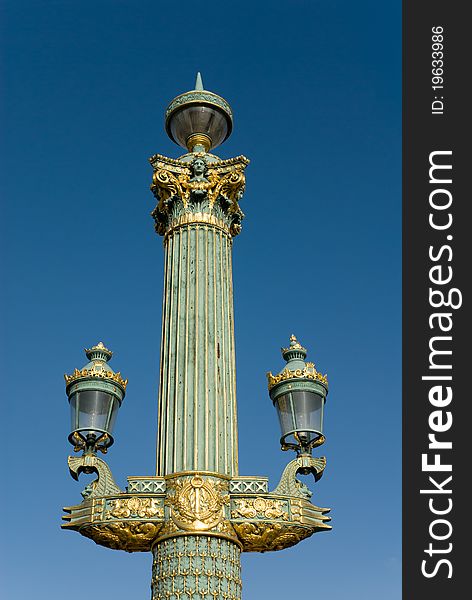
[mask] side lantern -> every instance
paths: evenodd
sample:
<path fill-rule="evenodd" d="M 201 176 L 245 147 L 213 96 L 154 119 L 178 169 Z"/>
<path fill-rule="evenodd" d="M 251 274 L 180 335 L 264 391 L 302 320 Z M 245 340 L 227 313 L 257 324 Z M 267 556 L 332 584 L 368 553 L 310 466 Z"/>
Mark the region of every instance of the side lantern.
<path fill-rule="evenodd" d="M 71 410 L 71 432 L 68 438 L 76 452 L 83 450 L 85 454 L 95 454 L 99 450 L 104 453 L 114 442 L 112 433 L 118 411 L 125 396 L 127 380 L 123 380 L 120 373 L 115 373 L 107 363 L 112 356 L 112 352 L 100 342 L 95 346 L 85 350 L 86 355 L 90 362 L 80 370 L 76 369 L 71 375 L 65 375 L 66 385 L 66 390 Z"/>
<path fill-rule="evenodd" d="M 294 449 L 298 455 L 310 455 L 313 448 L 322 444 L 325 440 L 323 433 L 323 427 L 324 407 L 328 390 L 327 376 L 317 372 L 313 363 L 305 362 L 307 350 L 301 346 L 293 334 L 290 339 L 290 346 L 282 349 L 282 356 L 287 363 L 284 369 L 277 375 L 268 372 L 268 381 L 269 393 L 278 414 L 281 430 L 281 437 L 280 441 L 282 450 Z"/>

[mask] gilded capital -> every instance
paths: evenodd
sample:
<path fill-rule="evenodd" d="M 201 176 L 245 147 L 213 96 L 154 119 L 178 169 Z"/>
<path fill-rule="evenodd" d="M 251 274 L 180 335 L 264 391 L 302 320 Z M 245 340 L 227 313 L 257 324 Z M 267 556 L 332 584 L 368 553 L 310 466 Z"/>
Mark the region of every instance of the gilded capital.
<path fill-rule="evenodd" d="M 180 159 L 171 159 L 161 155 L 156 155 L 149 159 L 154 170 L 151 189 L 157 201 L 157 205 L 151 213 L 155 221 L 155 227 L 157 234 L 165 236 L 175 228 L 194 223 L 201 223 L 221 229 L 231 236 L 235 236 L 241 231 L 241 222 L 244 216 L 238 204 L 245 190 L 245 176 L 244 171 L 249 162 L 244 156 L 223 160 L 205 152 L 193 152 Z"/>

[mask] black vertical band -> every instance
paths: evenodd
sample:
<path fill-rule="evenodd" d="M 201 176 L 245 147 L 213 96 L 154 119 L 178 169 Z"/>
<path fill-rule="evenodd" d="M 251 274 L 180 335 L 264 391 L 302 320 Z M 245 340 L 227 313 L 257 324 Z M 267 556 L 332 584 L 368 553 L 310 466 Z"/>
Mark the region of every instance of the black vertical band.
<path fill-rule="evenodd" d="M 466 577 L 469 560 L 468 540 L 471 518 L 466 511 L 472 494 L 465 490 L 470 476 L 467 464 L 471 455 L 472 426 L 467 428 L 467 418 L 472 400 L 468 371 L 472 372 L 468 340 L 472 333 L 470 314 L 470 285 L 472 256 L 470 219 L 472 170 L 469 145 L 471 125 L 469 91 L 472 29 L 465 15 L 465 2 L 403 1 L 403 331 L 403 597 L 409 600 L 459 598 L 471 588 Z"/>

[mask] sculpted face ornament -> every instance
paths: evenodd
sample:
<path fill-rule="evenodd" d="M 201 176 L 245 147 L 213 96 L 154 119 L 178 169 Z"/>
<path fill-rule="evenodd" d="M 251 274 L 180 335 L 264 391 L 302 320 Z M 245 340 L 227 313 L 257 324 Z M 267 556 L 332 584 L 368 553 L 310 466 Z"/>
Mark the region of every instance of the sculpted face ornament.
<path fill-rule="evenodd" d="M 203 200 L 205 196 L 207 196 L 209 191 L 213 185 L 206 176 L 207 168 L 206 161 L 200 157 L 196 157 L 191 164 L 192 168 L 193 176 L 189 179 L 187 191 L 193 194 L 195 200 L 199 201 Z"/>
<path fill-rule="evenodd" d="M 197 158 L 192 162 L 193 177 L 189 181 L 202 181 L 206 180 L 205 174 L 207 169 L 207 165 L 203 158 Z"/>

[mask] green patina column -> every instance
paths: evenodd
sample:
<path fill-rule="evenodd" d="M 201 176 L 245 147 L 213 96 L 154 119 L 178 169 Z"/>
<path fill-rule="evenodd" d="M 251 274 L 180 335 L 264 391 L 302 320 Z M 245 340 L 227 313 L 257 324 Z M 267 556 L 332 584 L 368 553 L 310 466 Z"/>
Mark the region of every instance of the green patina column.
<path fill-rule="evenodd" d="M 249 161 L 243 157 L 223 161 L 208 151 L 230 132 L 232 124 L 231 109 L 224 99 L 204 89 L 199 76 L 194 89 L 174 99 L 167 110 L 166 127 L 171 138 L 185 146 L 190 152 L 176 160 L 157 155 L 150 159 L 154 170 L 152 190 L 158 202 L 153 214 L 157 233 L 164 237 L 165 262 L 158 415 L 157 456 L 157 476 L 165 476 L 168 493 L 169 520 L 153 546 L 153 567 L 152 590 L 153 598 L 190 599 L 222 598 L 236 600 L 241 597 L 240 557 L 241 545 L 229 520 L 229 480 L 238 475 L 237 421 L 232 274 L 232 238 L 239 233 L 242 214 L 238 204 L 244 190 L 244 170 Z M 216 124 L 195 130 L 202 113 Z"/>
<path fill-rule="evenodd" d="M 157 475 L 193 470 L 213 471 L 232 476 L 238 473 L 235 359 L 233 323 L 233 302 L 231 256 L 232 239 L 229 220 L 220 206 L 211 208 L 209 204 L 202 209 L 198 196 L 191 193 L 186 206 L 178 195 L 172 200 L 175 213 L 163 223 L 158 219 L 159 230 L 163 229 L 165 253 L 164 291 L 157 447 Z M 197 157 L 199 163 L 206 165 L 204 158 Z M 216 207 L 222 215 L 215 217 Z M 162 190 L 157 182 L 155 188 Z"/>

